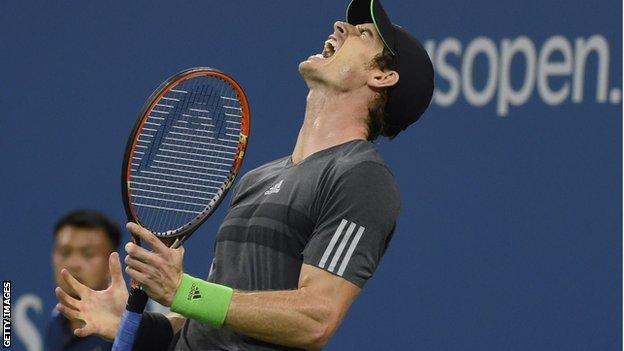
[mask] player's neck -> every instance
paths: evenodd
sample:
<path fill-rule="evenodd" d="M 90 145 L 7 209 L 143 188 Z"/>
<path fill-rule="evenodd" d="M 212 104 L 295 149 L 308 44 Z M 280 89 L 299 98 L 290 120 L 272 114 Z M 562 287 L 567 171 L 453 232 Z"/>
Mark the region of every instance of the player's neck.
<path fill-rule="evenodd" d="M 367 140 L 368 131 L 364 122 L 368 113 L 367 105 L 369 97 L 359 91 L 338 93 L 319 89 L 311 89 L 307 97 L 305 116 L 292 156 L 293 163 L 298 163 L 314 153 L 339 144 L 358 139 Z"/>

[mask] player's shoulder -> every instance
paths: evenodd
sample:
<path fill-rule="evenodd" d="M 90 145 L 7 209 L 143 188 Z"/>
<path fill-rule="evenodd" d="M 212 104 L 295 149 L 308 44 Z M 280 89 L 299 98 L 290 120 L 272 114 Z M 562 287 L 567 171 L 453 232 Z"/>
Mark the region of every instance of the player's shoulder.
<path fill-rule="evenodd" d="M 398 186 L 392 172 L 372 142 L 361 140 L 356 140 L 343 145 L 335 156 L 333 161 L 321 187 L 321 192 L 329 198 L 334 194 L 339 193 L 355 202 L 367 202 L 373 197 L 376 201 L 392 208 L 398 208 L 400 201 Z M 364 197 L 367 201 L 361 201 Z"/>
<path fill-rule="evenodd" d="M 345 176 L 353 173 L 372 172 L 376 175 L 381 176 L 390 180 L 394 179 L 393 173 L 384 160 L 373 143 L 362 140 L 355 140 L 347 144 L 341 150 L 340 155 L 337 155 L 334 165 L 336 176 Z"/>

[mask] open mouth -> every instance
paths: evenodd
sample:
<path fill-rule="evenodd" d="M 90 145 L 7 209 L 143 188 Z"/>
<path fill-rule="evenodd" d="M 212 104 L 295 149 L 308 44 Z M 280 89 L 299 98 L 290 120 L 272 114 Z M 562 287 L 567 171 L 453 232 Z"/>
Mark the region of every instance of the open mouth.
<path fill-rule="evenodd" d="M 333 56 L 339 49 L 338 43 L 335 39 L 331 38 L 325 42 L 324 47 L 322 53 L 323 58 L 328 58 Z"/>
<path fill-rule="evenodd" d="M 326 59 L 330 58 L 335 55 L 335 53 L 339 51 L 340 47 L 340 46 L 337 40 L 332 37 L 329 38 L 329 39 L 325 41 L 322 53 L 312 56 L 321 59 Z"/>

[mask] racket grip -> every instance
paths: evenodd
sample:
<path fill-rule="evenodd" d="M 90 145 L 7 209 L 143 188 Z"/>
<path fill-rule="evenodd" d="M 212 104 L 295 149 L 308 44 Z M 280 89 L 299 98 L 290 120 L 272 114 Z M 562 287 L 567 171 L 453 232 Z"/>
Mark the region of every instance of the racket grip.
<path fill-rule="evenodd" d="M 148 298 L 147 294 L 141 289 L 137 288 L 133 288 L 130 293 L 127 305 L 122 317 L 117 333 L 116 337 L 113 344 L 112 351 L 131 351 L 139 328 L 143 312 L 145 308 Z"/>

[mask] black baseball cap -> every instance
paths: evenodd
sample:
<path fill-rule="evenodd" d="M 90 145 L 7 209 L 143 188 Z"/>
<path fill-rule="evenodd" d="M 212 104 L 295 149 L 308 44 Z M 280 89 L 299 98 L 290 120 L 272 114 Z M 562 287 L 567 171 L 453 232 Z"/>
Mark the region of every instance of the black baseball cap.
<path fill-rule="evenodd" d="M 433 66 L 428 54 L 420 42 L 410 34 L 399 26 L 392 23 L 378 0 L 352 0 L 347 9 L 347 22 L 353 25 L 368 23 L 373 23 L 386 46 L 395 58 L 399 75 L 399 82 L 389 89 L 388 100 L 386 107 L 386 123 L 404 130 L 410 125 L 419 119 L 429 105 L 433 94 L 434 86 L 434 75 Z"/>

